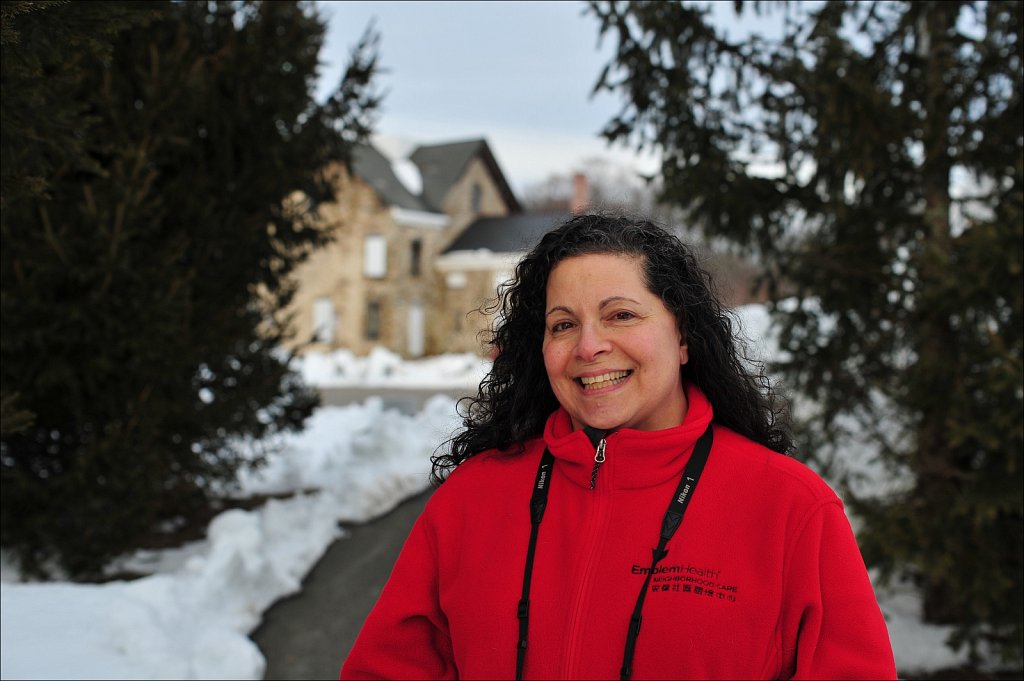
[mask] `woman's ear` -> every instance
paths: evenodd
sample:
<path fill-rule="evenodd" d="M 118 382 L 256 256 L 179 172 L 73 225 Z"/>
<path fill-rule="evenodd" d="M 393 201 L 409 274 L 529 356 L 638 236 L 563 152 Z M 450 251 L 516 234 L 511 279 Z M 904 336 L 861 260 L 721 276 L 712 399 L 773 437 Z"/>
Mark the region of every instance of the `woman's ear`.
<path fill-rule="evenodd" d="M 685 342 L 681 342 L 679 350 L 680 354 L 680 365 L 685 365 L 688 361 L 688 346 Z"/>

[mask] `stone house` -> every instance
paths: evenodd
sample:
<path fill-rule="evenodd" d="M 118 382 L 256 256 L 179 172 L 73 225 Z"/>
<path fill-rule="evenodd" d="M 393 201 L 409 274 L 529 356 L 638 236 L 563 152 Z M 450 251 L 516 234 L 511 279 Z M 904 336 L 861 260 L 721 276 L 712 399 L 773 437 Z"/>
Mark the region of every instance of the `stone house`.
<path fill-rule="evenodd" d="M 344 348 L 360 355 L 379 345 L 408 358 L 445 352 L 485 352 L 478 333 L 490 324 L 488 315 L 474 314 L 496 295 L 496 284 L 507 278 L 518 256 L 511 252 L 496 254 L 486 241 L 501 235 L 509 247 L 529 239 L 543 224 L 552 226 L 556 223 L 524 214 L 485 140 L 479 139 L 419 147 L 407 158 L 395 163 L 370 144 L 357 148 L 350 171 L 338 171 L 334 201 L 319 206 L 320 219 L 337 226 L 333 242 L 312 254 L 295 272 L 297 290 L 289 309 L 298 344 L 311 340 L 306 350 L 323 351 Z"/>
<path fill-rule="evenodd" d="M 314 253 L 296 271 L 297 291 L 287 311 L 296 331 L 295 341 L 302 349 L 323 352 L 343 348 L 362 356 L 378 345 L 407 358 L 450 352 L 488 353 L 483 334 L 491 327 L 498 288 L 510 278 L 518 260 L 549 230 L 590 206 L 587 179 L 580 173 L 574 177 L 571 193 L 560 212 L 524 213 L 484 139 L 419 146 L 405 159 L 395 162 L 369 144 L 357 148 L 350 173 L 341 168 L 336 174 L 334 202 L 319 205 L 319 218 L 337 227 L 334 241 Z M 704 252 L 702 260 L 715 277 L 723 304 L 730 306 L 764 299 L 764 291 L 750 292 L 758 271 L 748 262 L 729 255 Z"/>

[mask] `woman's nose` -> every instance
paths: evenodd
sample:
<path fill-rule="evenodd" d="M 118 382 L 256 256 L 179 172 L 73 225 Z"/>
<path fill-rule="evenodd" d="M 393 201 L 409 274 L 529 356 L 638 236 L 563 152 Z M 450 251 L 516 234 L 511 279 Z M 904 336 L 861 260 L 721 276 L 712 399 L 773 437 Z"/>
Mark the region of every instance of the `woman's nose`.
<path fill-rule="evenodd" d="M 598 325 L 590 324 L 581 324 L 576 350 L 579 359 L 586 362 L 592 361 L 601 354 L 610 350 L 611 346 L 610 342 L 603 330 Z"/>

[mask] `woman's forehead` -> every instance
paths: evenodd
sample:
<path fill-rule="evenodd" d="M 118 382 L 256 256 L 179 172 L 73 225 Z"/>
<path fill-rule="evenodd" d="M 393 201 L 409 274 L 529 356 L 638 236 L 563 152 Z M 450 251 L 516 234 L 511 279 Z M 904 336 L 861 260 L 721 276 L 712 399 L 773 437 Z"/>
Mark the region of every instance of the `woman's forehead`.
<path fill-rule="evenodd" d="M 640 304 L 652 304 L 661 300 L 648 289 L 641 261 L 633 256 L 609 254 L 589 254 L 565 259 L 553 269 L 547 283 L 545 309 L 555 306 L 571 307 L 575 306 L 602 307 L 614 301 L 629 301 Z"/>

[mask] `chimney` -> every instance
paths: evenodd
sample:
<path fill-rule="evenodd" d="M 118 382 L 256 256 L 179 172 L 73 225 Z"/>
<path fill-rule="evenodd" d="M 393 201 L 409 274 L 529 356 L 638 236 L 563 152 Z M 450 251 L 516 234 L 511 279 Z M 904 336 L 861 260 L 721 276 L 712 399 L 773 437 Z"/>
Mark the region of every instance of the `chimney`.
<path fill-rule="evenodd" d="M 586 212 L 590 207 L 590 201 L 589 190 L 586 176 L 582 173 L 576 173 L 573 177 L 573 188 L 572 199 L 570 209 L 573 214 L 580 214 Z"/>

